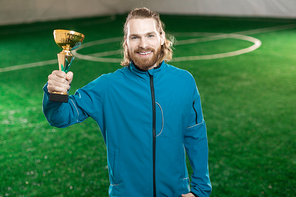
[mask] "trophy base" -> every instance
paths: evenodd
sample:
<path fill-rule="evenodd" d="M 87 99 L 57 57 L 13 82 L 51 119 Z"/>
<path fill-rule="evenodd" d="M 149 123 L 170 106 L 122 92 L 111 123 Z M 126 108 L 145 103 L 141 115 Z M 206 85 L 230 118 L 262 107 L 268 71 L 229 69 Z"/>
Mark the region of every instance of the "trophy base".
<path fill-rule="evenodd" d="M 49 99 L 50 101 L 61 102 L 67 103 L 68 101 L 68 94 L 51 93 L 49 96 Z"/>

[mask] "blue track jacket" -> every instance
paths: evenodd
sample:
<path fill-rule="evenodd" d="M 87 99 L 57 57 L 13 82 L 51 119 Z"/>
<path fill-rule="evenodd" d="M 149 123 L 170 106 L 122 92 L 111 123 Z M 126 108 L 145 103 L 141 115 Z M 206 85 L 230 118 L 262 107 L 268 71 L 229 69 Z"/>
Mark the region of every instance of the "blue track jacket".
<path fill-rule="evenodd" d="M 75 95 L 70 95 L 68 103 L 50 102 L 46 84 L 44 88 L 43 111 L 50 125 L 63 128 L 83 121 L 90 116 L 98 123 L 107 147 L 107 158 L 110 184 L 109 191 L 109 196 L 114 197 L 178 197 L 191 191 L 199 197 L 209 196 L 211 192 L 211 186 L 208 168 L 208 146 L 205 122 L 202 113 L 200 98 L 194 79 L 190 73 L 162 62 L 158 68 L 145 71 L 141 71 L 131 63 L 128 67 L 119 69 L 113 73 L 102 75 L 84 87 L 76 91 Z M 187 152 L 193 171 L 190 190 L 189 179 L 186 164 L 185 150 Z"/>

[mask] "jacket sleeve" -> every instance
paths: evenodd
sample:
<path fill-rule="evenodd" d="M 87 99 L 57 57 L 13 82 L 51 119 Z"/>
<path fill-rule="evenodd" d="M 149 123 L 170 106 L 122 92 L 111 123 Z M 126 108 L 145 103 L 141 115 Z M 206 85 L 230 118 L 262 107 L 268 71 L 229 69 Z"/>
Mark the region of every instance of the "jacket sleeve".
<path fill-rule="evenodd" d="M 77 103 L 75 98 L 73 95 L 69 96 L 69 100 L 68 103 L 64 103 L 56 102 L 49 101 L 49 94 L 47 88 L 47 83 L 43 88 L 44 93 L 43 100 L 43 107 L 42 109 L 45 116 L 50 125 L 53 126 L 57 127 L 62 128 L 72 125 L 76 123 L 81 122 L 87 118 L 88 114 L 84 112 L 81 108 L 77 107 Z"/>
<path fill-rule="evenodd" d="M 209 175 L 208 162 L 208 144 L 206 126 L 203 116 L 202 111 L 201 105 L 200 96 L 195 85 L 195 87 L 191 106 L 191 110 L 189 116 L 189 123 L 186 131 L 184 137 L 184 143 L 186 151 L 190 161 L 193 172 L 191 182 L 191 192 L 200 197 L 206 197 L 211 195 L 212 188 Z"/>

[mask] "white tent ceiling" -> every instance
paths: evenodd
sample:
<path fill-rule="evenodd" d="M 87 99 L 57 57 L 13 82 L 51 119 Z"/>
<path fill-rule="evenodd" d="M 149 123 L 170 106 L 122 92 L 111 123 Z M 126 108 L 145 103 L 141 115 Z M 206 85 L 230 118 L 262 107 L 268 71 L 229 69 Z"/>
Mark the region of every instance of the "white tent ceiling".
<path fill-rule="evenodd" d="M 296 18 L 296 0 L 86 0 L 84 1 L 78 0 L 13 0 L 0 0 L 0 25 L 9 24 L 25 23 L 39 21 L 43 21 L 63 19 L 107 15 L 127 13 L 132 9 L 138 7 L 147 7 L 159 13 L 178 14 L 204 15 L 219 16 L 233 16 L 256 17 L 292 18 Z"/>

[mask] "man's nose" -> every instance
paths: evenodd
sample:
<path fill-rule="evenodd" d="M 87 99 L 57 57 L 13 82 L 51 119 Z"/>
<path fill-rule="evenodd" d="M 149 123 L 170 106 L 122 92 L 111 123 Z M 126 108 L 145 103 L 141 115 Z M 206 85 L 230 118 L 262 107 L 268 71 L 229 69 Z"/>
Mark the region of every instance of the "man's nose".
<path fill-rule="evenodd" d="M 148 44 L 145 38 L 141 38 L 140 41 L 139 46 L 140 48 L 144 48 L 145 49 L 148 45 Z"/>

